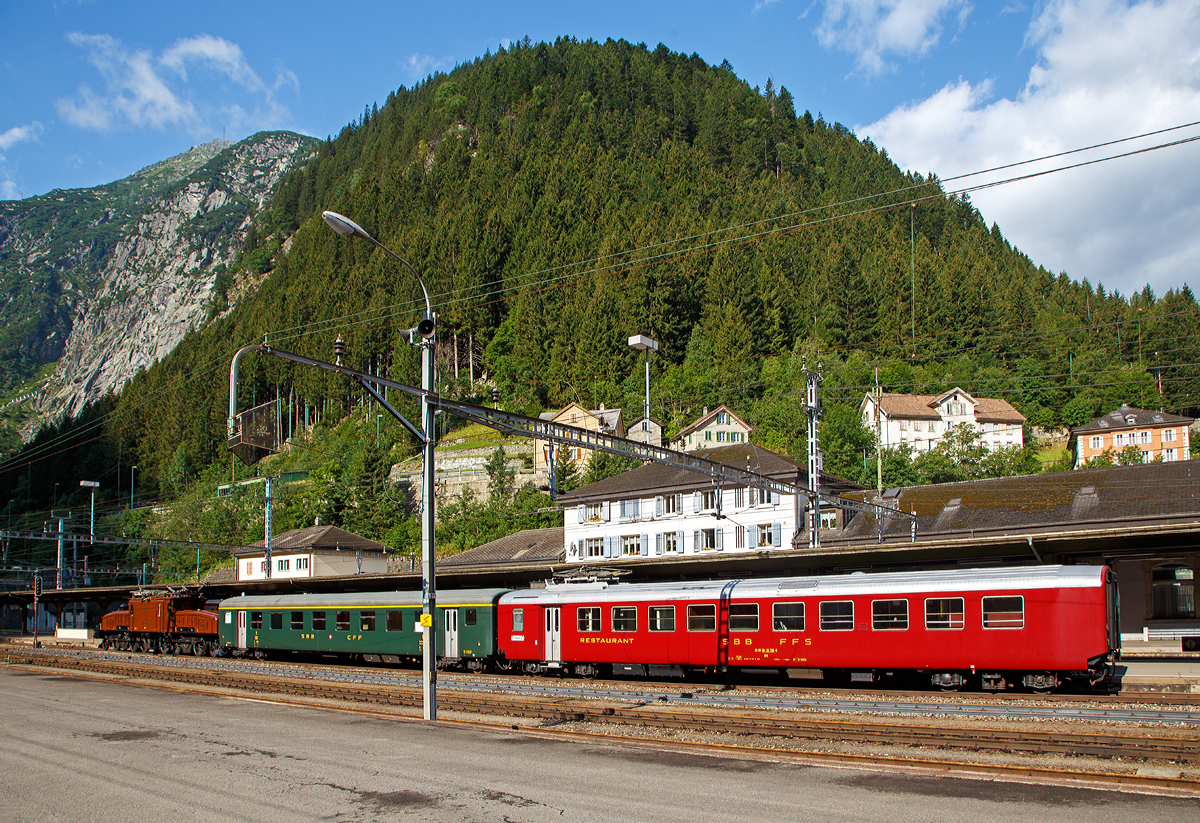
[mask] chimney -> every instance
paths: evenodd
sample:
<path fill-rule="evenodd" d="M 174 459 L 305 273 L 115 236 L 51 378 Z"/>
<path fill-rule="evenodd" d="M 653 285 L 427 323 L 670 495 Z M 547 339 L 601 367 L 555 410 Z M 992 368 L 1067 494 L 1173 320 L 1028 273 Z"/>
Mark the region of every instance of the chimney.
<path fill-rule="evenodd" d="M 319 527 L 323 525 L 322 519 L 319 515 L 315 518 L 314 525 L 315 527 Z"/>

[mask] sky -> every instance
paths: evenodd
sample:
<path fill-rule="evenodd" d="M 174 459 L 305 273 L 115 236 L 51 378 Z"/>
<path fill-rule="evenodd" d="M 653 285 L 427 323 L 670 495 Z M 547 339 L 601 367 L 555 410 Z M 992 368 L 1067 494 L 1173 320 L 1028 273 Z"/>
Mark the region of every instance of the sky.
<path fill-rule="evenodd" d="M 870 139 L 903 169 L 939 175 L 948 192 L 1132 152 L 1139 153 L 967 193 L 983 216 L 1038 265 L 1129 295 L 1149 284 L 1157 295 L 1181 286 L 1200 287 L 1200 139 L 1200 97 L 1200 2 L 1193 0 L 709 0 L 586 3 L 447 0 L 440 2 L 240 2 L 170 3 L 121 0 L 0 0 L 0 201 L 108 183 L 217 136 L 236 141 L 263 129 L 286 129 L 319 137 L 332 135 L 390 92 L 522 39 L 620 39 L 697 55 L 713 65 L 727 59 L 739 77 L 760 88 L 769 79 L 792 92 L 798 113 L 808 110 Z M 966 177 L 976 172 L 1167 129 L 1172 131 L 1002 171 Z"/>

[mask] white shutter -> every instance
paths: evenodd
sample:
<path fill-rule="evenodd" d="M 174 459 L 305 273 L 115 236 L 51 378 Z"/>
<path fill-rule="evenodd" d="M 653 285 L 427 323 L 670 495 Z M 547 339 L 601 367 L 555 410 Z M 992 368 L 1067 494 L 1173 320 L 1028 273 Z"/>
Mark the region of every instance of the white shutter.
<path fill-rule="evenodd" d="M 577 506 L 578 523 L 583 524 L 586 520 L 586 509 L 585 505 L 581 504 Z"/>
<path fill-rule="evenodd" d="M 715 541 L 717 550 L 723 550 L 723 538 L 724 528 L 720 527 L 715 530 Z"/>
<path fill-rule="evenodd" d="M 636 518 L 640 516 L 640 499 L 635 499 L 631 501 L 631 509 L 630 517 Z"/>
<path fill-rule="evenodd" d="M 771 502 L 774 504 L 780 504 L 780 496 L 777 491 L 773 491 L 769 494 L 771 494 Z"/>
<path fill-rule="evenodd" d="M 701 544 L 700 531 L 698 530 L 694 530 L 693 543 L 693 550 L 698 553 L 701 549 L 702 543 Z"/>
<path fill-rule="evenodd" d="M 676 532 L 676 553 L 680 554 L 684 553 L 684 530 L 680 530 Z"/>
<path fill-rule="evenodd" d="M 655 555 L 663 555 L 663 534 L 659 533 L 656 534 L 655 549 Z"/>
<path fill-rule="evenodd" d="M 607 500 L 601 503 L 601 516 L 602 520 L 606 522 L 610 521 L 610 504 Z"/>
<path fill-rule="evenodd" d="M 748 525 L 749 543 L 749 548 L 757 548 L 759 544 L 758 533 L 758 525 Z"/>
<path fill-rule="evenodd" d="M 662 496 L 655 496 L 655 510 L 656 516 L 662 516 L 664 512 L 664 501 Z"/>
<path fill-rule="evenodd" d="M 700 492 L 695 492 L 693 495 L 693 512 L 698 513 L 702 511 L 702 496 Z"/>
<path fill-rule="evenodd" d="M 757 488 L 748 488 L 747 491 L 749 500 L 748 505 L 750 507 L 755 507 L 757 502 L 759 491 Z"/>
<path fill-rule="evenodd" d="M 772 531 L 773 545 L 779 548 L 782 544 L 782 523 L 772 523 Z"/>
<path fill-rule="evenodd" d="M 649 535 L 643 533 L 641 536 L 640 548 L 642 556 L 649 556 Z"/>

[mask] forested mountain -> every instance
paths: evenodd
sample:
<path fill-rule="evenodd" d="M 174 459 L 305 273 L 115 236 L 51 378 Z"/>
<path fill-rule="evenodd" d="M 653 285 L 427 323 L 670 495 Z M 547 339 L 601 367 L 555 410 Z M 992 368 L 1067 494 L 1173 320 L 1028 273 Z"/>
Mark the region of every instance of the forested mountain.
<path fill-rule="evenodd" d="M 83 438 L 95 472 L 111 471 L 119 448 L 145 484 L 168 491 L 224 455 L 228 365 L 238 346 L 261 341 L 329 361 L 337 334 L 342 334 L 351 366 L 419 383 L 416 355 L 398 335 L 418 317 L 420 292 L 408 271 L 367 243 L 338 237 L 319 218 L 325 208 L 347 215 L 422 271 L 441 321 L 441 389 L 461 396 L 488 395 L 495 384 L 506 407 L 532 413 L 577 399 L 588 407 L 621 406 L 637 417 L 642 404 L 642 355 L 626 346 L 627 336 L 645 333 L 661 344 L 652 361 L 652 413 L 674 432 L 708 407 L 726 403 L 759 428 L 754 437 L 769 449 L 804 454 L 801 358 L 822 366 L 831 440 L 826 446 L 826 470 L 852 475 L 866 445 L 854 430 L 858 403 L 878 372 L 885 391 L 930 393 L 958 385 L 977 395 L 1006 397 L 1035 424 L 1079 423 L 1122 402 L 1194 413 L 1200 400 L 1200 318 L 1190 290 L 1123 295 L 1037 267 L 963 198 L 945 195 L 937 180 L 899 171 L 882 149 L 809 112 L 784 89 L 754 86 L 722 67 L 660 47 L 565 40 L 518 44 L 396 92 L 321 145 L 310 161 L 285 177 L 251 231 L 235 269 L 269 272 L 256 292 L 183 339 L 172 354 L 138 375 L 120 395 L 37 440 L 46 477 L 69 477 L 81 462 L 67 436 Z M 248 358 L 242 370 L 241 405 L 277 396 L 293 401 L 297 418 L 317 408 L 336 421 L 358 397 L 342 378 L 265 358 Z M 51 490 L 12 460 L 0 480 L 19 509 L 44 507 Z M 488 389 L 467 380 L 467 340 L 486 373 Z M 314 461 L 347 462 L 350 458 L 312 452 Z"/>

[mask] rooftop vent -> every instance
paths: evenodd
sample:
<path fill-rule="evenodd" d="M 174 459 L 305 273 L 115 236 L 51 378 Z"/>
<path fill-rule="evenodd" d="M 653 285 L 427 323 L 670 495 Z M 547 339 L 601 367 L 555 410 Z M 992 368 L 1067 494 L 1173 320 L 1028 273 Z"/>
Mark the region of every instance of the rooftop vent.
<path fill-rule="evenodd" d="M 1084 486 L 1077 492 L 1072 503 L 1071 516 L 1072 520 L 1086 519 L 1094 515 L 1098 508 L 1099 497 L 1094 486 Z"/>

